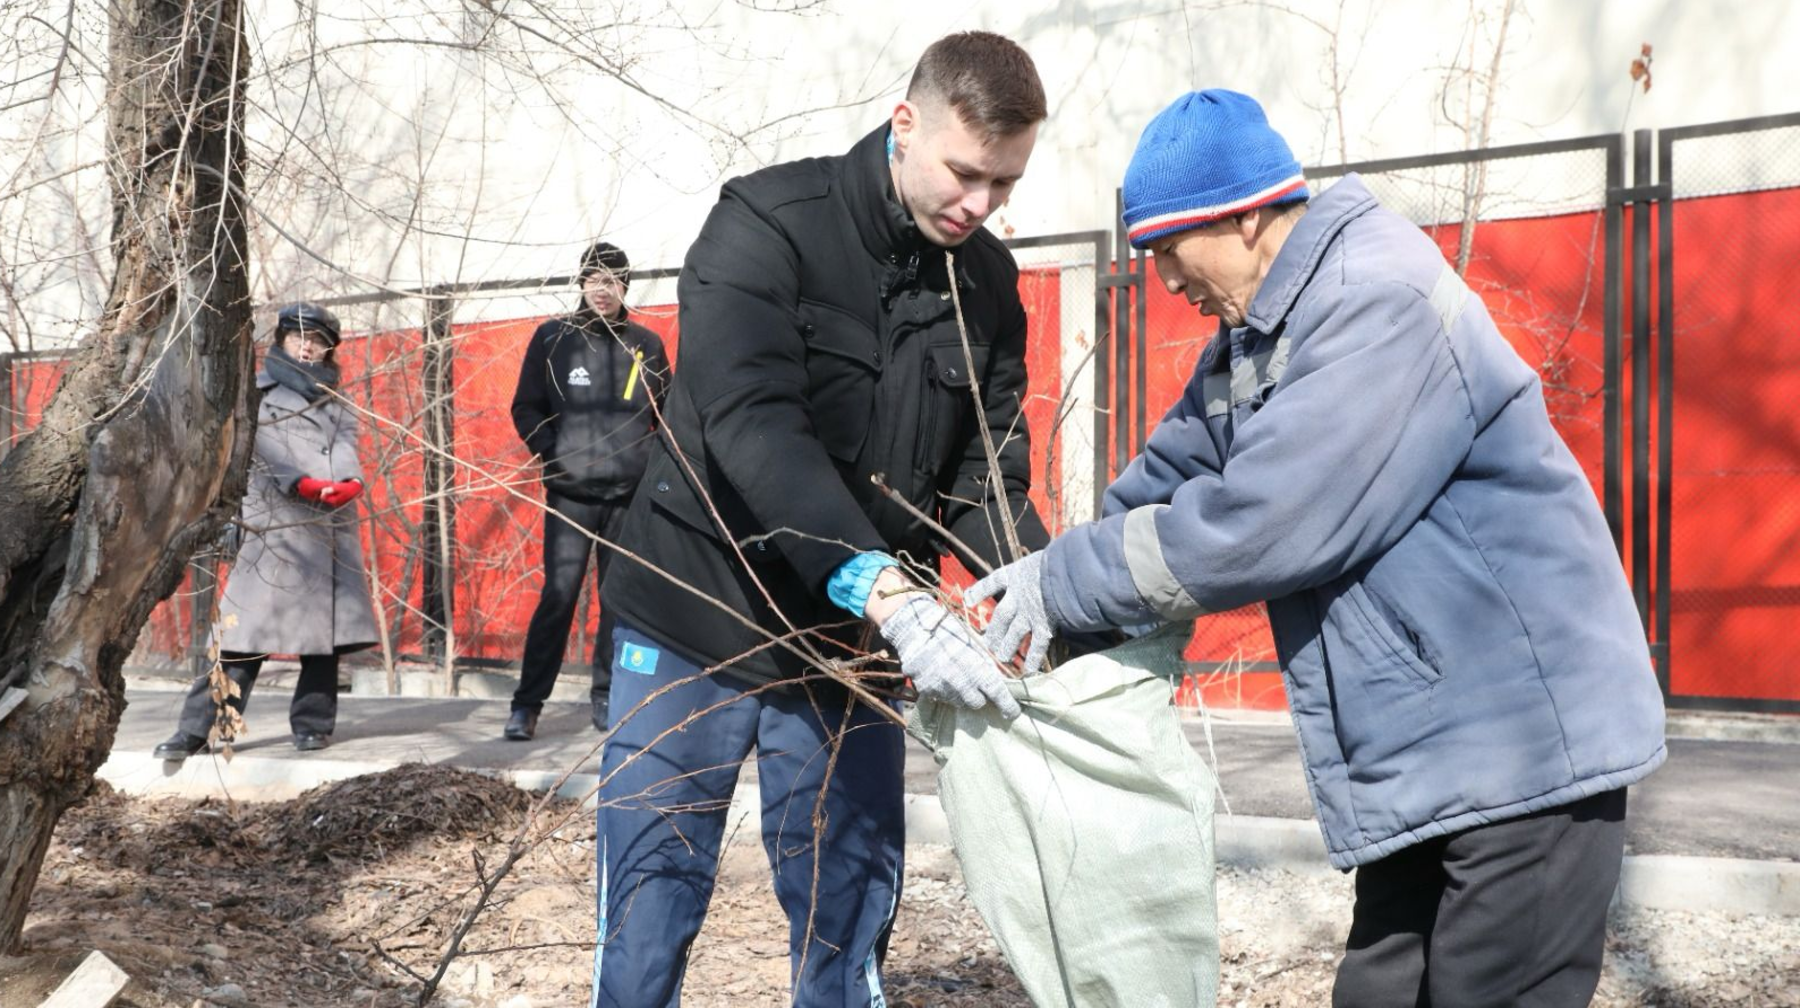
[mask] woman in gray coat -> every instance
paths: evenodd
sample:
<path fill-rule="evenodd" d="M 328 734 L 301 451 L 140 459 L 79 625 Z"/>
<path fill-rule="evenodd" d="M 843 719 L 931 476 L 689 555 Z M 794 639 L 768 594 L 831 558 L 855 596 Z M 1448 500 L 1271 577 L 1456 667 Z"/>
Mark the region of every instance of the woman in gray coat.
<path fill-rule="evenodd" d="M 305 302 L 284 306 L 278 313 L 275 339 L 256 378 L 261 397 L 252 469 L 242 508 L 243 538 L 220 605 L 221 665 L 240 692 L 229 703 L 241 713 L 267 654 L 298 654 L 302 667 L 289 712 L 294 744 L 302 752 L 325 748 L 336 724 L 338 655 L 371 646 L 379 639 L 363 567 L 355 501 L 363 487 L 356 451 L 356 417 L 329 392 L 340 379 L 333 358 L 341 335 L 337 319 L 326 309 Z M 217 713 L 208 677 L 203 675 L 190 686 L 176 733 L 154 750 L 159 758 L 178 761 L 206 747 Z"/>

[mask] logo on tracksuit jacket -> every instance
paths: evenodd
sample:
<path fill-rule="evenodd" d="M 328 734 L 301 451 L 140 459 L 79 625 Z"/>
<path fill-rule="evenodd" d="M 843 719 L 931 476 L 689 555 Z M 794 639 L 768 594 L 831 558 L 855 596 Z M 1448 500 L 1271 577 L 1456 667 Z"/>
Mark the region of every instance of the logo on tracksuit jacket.
<path fill-rule="evenodd" d="M 568 376 L 568 383 L 572 386 L 589 386 L 592 384 L 589 371 L 584 367 L 578 366 L 571 370 Z"/>

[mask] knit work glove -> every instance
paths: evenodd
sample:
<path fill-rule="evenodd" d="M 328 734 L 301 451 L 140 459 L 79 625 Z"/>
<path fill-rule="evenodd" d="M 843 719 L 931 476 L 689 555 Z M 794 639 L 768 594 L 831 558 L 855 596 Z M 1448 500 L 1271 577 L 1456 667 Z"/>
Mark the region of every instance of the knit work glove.
<path fill-rule="evenodd" d="M 1007 687 L 1007 679 L 971 629 L 933 599 L 922 597 L 908 600 L 882 623 L 879 631 L 897 653 L 903 672 L 910 677 L 918 695 L 961 707 L 976 710 L 991 702 L 1002 716 L 1009 720 L 1020 715 L 1021 709 Z"/>
<path fill-rule="evenodd" d="M 360 480 L 352 479 L 348 480 L 337 481 L 332 484 L 333 491 L 328 503 L 335 507 L 342 507 L 357 498 L 363 492 L 364 486 Z"/>
<path fill-rule="evenodd" d="M 1040 551 L 1001 567 L 972 585 L 964 594 L 965 605 L 972 607 L 989 598 L 1000 595 L 985 635 L 985 640 L 992 653 L 1009 661 L 1029 635 L 1030 641 L 1022 665 L 1024 675 L 1029 676 L 1039 673 L 1056 630 L 1047 613 L 1041 583 L 1044 554 Z"/>

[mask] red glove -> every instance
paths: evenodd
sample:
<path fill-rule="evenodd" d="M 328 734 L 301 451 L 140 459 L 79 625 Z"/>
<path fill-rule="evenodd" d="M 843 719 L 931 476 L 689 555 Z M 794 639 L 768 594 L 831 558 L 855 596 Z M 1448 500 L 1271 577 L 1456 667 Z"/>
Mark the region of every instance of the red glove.
<path fill-rule="evenodd" d="M 332 484 L 334 491 L 329 500 L 332 505 L 340 507 L 351 502 L 363 492 L 364 486 L 360 480 L 350 480 L 338 481 Z"/>
<path fill-rule="evenodd" d="M 310 477 L 301 477 L 297 482 L 295 488 L 297 495 L 303 499 L 329 504 L 334 502 L 334 495 L 337 491 L 338 484 L 333 482 Z"/>

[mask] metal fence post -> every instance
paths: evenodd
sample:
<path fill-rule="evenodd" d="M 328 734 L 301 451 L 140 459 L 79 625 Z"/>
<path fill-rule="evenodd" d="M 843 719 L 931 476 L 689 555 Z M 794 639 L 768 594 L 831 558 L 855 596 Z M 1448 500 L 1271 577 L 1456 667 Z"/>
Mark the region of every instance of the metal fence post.
<path fill-rule="evenodd" d="M 1604 516 L 1612 535 L 1616 553 L 1623 559 L 1625 555 L 1623 535 L 1622 396 L 1622 298 L 1623 201 L 1618 196 L 1624 189 L 1624 140 L 1622 135 L 1614 137 L 1606 147 L 1604 274 L 1603 337 L 1603 423 L 1602 504 Z"/>
<path fill-rule="evenodd" d="M 1136 370 L 1132 413 L 1133 421 L 1133 438 L 1130 450 L 1120 462 L 1121 471 L 1145 445 L 1148 437 L 1147 414 L 1148 339 L 1147 324 L 1147 280 L 1149 270 L 1145 254 L 1131 249 L 1131 260 L 1136 281 L 1133 288 L 1135 297 L 1134 314 L 1134 356 Z"/>
<path fill-rule="evenodd" d="M 10 452 L 16 426 L 13 387 L 13 377 L 15 353 L 0 353 L 0 459 L 4 459 Z"/>
<path fill-rule="evenodd" d="M 1109 370 L 1105 345 L 1108 329 L 1109 297 L 1113 279 L 1109 274 L 1105 231 L 1094 235 L 1094 345 L 1092 357 L 1093 372 L 1091 402 L 1093 416 L 1092 455 L 1092 510 L 1090 518 L 1095 521 L 1101 516 L 1104 488 L 1109 484 L 1106 462 L 1106 399 L 1108 392 Z"/>
<path fill-rule="evenodd" d="M 1109 354 L 1096 352 L 1096 412 L 1095 445 L 1096 458 L 1095 515 L 1099 516 L 1105 489 L 1113 474 L 1124 469 L 1141 442 L 1147 373 L 1145 269 L 1143 257 L 1134 253 L 1123 222 L 1123 190 L 1115 190 L 1115 219 L 1113 272 L 1102 278 L 1105 288 L 1111 292 L 1113 344 Z M 1110 457 L 1106 446 L 1111 441 Z M 1135 360 L 1137 373 L 1132 375 Z M 1109 440 L 1107 423 L 1111 423 Z"/>
<path fill-rule="evenodd" d="M 1652 657 L 1665 698 L 1671 693 L 1670 658 L 1670 624 L 1672 491 L 1671 482 L 1674 374 L 1673 370 L 1674 266 L 1674 240 L 1673 137 L 1666 131 L 1659 133 L 1659 179 L 1666 193 L 1658 205 L 1657 252 L 1658 256 L 1657 363 L 1657 440 L 1655 523 L 1654 621 L 1651 642 Z"/>
<path fill-rule="evenodd" d="M 1128 281 L 1121 275 L 1115 255 L 1110 264 L 1096 261 L 1096 312 L 1097 316 L 1096 347 L 1094 357 L 1094 417 L 1093 422 L 1094 482 L 1093 493 L 1095 518 L 1100 517 L 1105 487 L 1110 483 L 1111 455 L 1108 448 L 1112 421 L 1117 410 L 1115 389 L 1112 374 L 1116 351 L 1109 343 L 1115 343 L 1124 338 L 1112 305 L 1120 285 Z"/>
<path fill-rule="evenodd" d="M 1633 595 L 1644 627 L 1649 630 L 1650 555 L 1649 468 L 1651 361 L 1650 351 L 1651 265 L 1651 202 L 1654 198 L 1652 130 L 1640 129 L 1633 134 L 1632 237 L 1632 388 L 1631 561 Z"/>
<path fill-rule="evenodd" d="M 1123 469 L 1131 453 L 1131 365 L 1134 339 L 1141 339 L 1142 333 L 1132 333 L 1132 298 L 1136 276 L 1133 269 L 1132 252 L 1122 220 L 1123 203 L 1120 189 L 1116 216 L 1122 221 L 1118 226 L 1115 252 L 1119 276 L 1127 279 L 1127 283 L 1114 289 L 1114 318 L 1115 332 L 1113 369 L 1112 418 L 1113 448 L 1112 459 L 1108 469 L 1109 476 Z"/>

